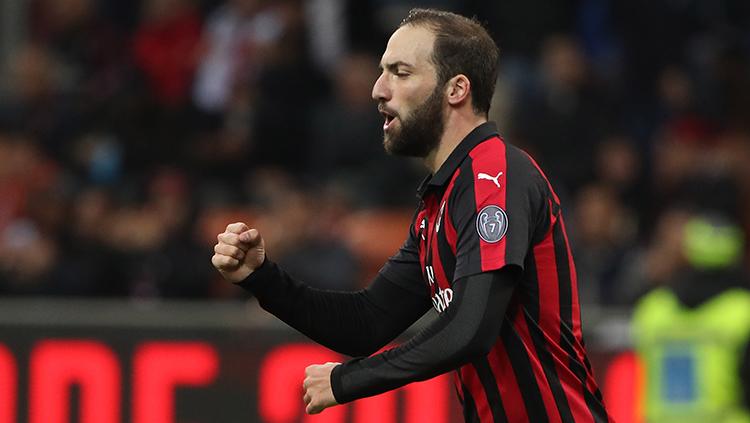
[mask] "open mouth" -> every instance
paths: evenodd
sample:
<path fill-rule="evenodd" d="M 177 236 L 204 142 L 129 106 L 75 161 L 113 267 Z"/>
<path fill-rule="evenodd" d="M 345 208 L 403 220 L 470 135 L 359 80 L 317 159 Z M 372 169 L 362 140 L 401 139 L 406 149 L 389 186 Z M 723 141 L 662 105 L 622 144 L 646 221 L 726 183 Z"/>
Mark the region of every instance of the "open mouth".
<path fill-rule="evenodd" d="M 391 125 L 397 117 L 396 116 L 396 115 L 386 110 L 381 108 L 379 111 L 384 118 L 384 123 L 383 128 L 384 130 L 388 130 Z"/>

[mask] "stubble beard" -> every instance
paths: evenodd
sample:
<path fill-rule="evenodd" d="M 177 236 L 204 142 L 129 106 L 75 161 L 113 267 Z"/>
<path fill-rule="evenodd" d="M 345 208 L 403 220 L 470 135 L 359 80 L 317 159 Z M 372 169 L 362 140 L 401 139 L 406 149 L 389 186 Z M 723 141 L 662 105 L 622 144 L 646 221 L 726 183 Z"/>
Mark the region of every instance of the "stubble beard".
<path fill-rule="evenodd" d="M 388 154 L 403 156 L 424 158 L 437 147 L 444 131 L 444 125 L 443 106 L 444 96 L 441 85 L 438 84 L 435 89 L 421 105 L 417 106 L 411 114 L 400 121 L 400 129 L 393 128 L 390 134 L 385 133 L 383 142 L 385 150 Z"/>

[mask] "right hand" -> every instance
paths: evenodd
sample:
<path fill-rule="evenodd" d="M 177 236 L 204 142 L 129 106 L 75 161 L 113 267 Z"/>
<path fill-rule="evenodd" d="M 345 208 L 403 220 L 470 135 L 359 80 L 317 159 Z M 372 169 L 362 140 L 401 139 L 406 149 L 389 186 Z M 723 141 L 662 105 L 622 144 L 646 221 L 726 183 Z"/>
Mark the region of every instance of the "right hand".
<path fill-rule="evenodd" d="M 215 253 L 212 258 L 212 264 L 227 281 L 234 283 L 241 282 L 262 265 L 265 259 L 265 247 L 263 239 L 257 229 L 251 229 L 243 222 L 228 224 L 225 231 L 217 236 L 218 243 L 214 247 Z"/>

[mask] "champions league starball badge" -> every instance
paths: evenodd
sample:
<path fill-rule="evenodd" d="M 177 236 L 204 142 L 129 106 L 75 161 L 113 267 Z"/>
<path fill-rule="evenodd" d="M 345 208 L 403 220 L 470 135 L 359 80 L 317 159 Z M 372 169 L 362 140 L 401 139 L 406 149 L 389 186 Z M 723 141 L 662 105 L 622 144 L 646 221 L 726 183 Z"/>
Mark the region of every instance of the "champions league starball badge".
<path fill-rule="evenodd" d="M 477 231 L 482 240 L 489 243 L 495 243 L 500 241 L 505 236 L 508 225 L 508 218 L 504 210 L 495 205 L 487 205 L 478 214 L 476 222 Z"/>

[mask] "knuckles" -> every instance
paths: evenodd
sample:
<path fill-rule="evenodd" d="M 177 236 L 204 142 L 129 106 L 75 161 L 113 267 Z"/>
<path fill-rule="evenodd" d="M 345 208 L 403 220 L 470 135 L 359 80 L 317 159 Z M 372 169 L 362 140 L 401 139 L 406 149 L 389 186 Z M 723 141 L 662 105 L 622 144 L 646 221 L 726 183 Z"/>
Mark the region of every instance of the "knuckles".
<path fill-rule="evenodd" d="M 212 262 L 214 266 L 221 269 L 225 269 L 229 267 L 235 267 L 239 262 L 238 260 L 232 257 L 227 256 L 218 254 L 215 254 L 212 258 Z"/>
<path fill-rule="evenodd" d="M 239 244 L 239 237 L 237 234 L 228 232 L 223 232 L 225 233 L 222 233 L 217 236 L 217 240 L 221 243 L 229 244 L 230 245 L 235 245 Z"/>

